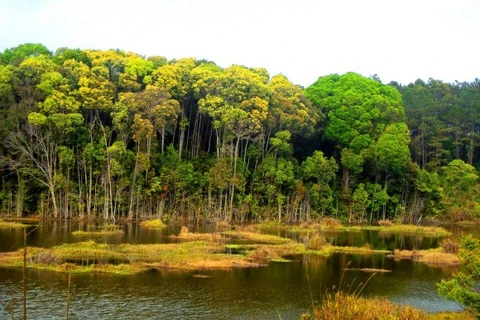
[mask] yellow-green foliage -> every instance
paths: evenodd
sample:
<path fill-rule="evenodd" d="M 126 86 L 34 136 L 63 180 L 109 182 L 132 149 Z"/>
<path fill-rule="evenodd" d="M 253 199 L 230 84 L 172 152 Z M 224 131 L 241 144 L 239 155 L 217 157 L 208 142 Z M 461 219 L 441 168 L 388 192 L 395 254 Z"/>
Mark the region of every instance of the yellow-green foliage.
<path fill-rule="evenodd" d="M 84 231 L 80 230 L 72 232 L 72 235 L 79 236 L 95 236 L 114 235 L 121 235 L 125 233 L 121 230 L 113 230 L 109 229 L 111 230 L 92 231 Z"/>
<path fill-rule="evenodd" d="M 428 227 L 412 225 L 394 224 L 393 225 L 373 226 L 365 226 L 361 229 L 368 230 L 377 230 L 381 232 L 402 233 L 408 233 L 425 235 L 438 236 L 448 236 L 452 233 L 448 231 L 441 227 Z"/>
<path fill-rule="evenodd" d="M 385 250 L 379 250 L 373 249 L 368 244 L 362 247 L 342 246 L 324 245 L 321 249 L 315 250 L 310 249 L 305 252 L 310 254 L 325 255 L 329 255 L 336 252 L 342 253 L 361 254 L 367 255 L 381 253 L 391 253 L 391 251 Z"/>
<path fill-rule="evenodd" d="M 260 244 L 252 245 L 246 255 L 229 254 L 224 245 L 216 241 L 202 241 L 162 244 L 130 244 L 112 245 L 90 241 L 60 245 L 49 249 L 31 247 L 27 247 L 28 268 L 45 269 L 61 272 L 104 272 L 130 274 L 145 271 L 151 269 L 189 269 L 233 268 L 258 266 L 274 259 L 279 261 L 285 256 L 304 252 L 302 245 L 286 239 L 286 243 L 273 245 L 264 245 Z M 15 252 L 0 253 L 0 266 L 22 267 L 23 259 L 23 249 Z M 121 262 L 123 264 L 116 264 L 111 261 Z M 71 263 L 78 260 L 79 264 Z"/>
<path fill-rule="evenodd" d="M 23 228 L 28 226 L 24 224 L 23 223 L 13 222 L 12 222 L 1 220 L 0 220 L 0 228 Z"/>
<path fill-rule="evenodd" d="M 287 243 L 291 241 L 290 239 L 284 238 L 278 236 L 262 234 L 254 232 L 242 231 L 228 231 L 221 233 L 227 236 L 234 238 L 238 238 L 247 240 L 253 243 L 266 244 L 280 244 Z"/>
<path fill-rule="evenodd" d="M 166 225 L 159 219 L 152 219 L 154 220 L 150 220 L 142 221 L 140 224 L 141 227 L 151 228 L 156 229 L 160 229 L 166 227 Z"/>
<path fill-rule="evenodd" d="M 464 262 L 455 254 L 444 252 L 442 248 L 435 248 L 437 249 L 419 250 L 412 250 L 414 251 L 406 250 L 400 250 L 396 249 L 394 253 L 393 257 L 398 260 L 405 259 L 412 259 L 412 260 L 435 266 L 436 265 L 442 266 L 447 265 L 459 265 Z"/>

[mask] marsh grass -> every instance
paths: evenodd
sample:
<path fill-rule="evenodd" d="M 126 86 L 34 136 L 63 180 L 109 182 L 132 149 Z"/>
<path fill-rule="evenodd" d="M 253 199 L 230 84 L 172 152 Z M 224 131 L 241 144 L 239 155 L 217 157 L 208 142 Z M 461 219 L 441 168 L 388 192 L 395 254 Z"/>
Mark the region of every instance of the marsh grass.
<path fill-rule="evenodd" d="M 241 239 L 246 240 L 253 243 L 260 244 L 284 244 L 292 241 L 289 239 L 273 235 L 261 234 L 256 232 L 242 231 L 232 230 L 230 231 L 222 232 L 222 234 L 228 237 L 236 239 Z"/>
<path fill-rule="evenodd" d="M 72 235 L 77 236 L 97 236 L 116 235 L 123 235 L 124 233 L 124 231 L 123 230 L 119 230 L 105 229 L 106 230 L 94 231 L 87 231 L 79 230 L 72 232 Z"/>
<path fill-rule="evenodd" d="M 390 273 L 394 271 L 386 269 L 385 269 L 367 268 L 344 268 L 345 271 L 359 271 L 367 273 Z"/>
<path fill-rule="evenodd" d="M 428 265 L 437 266 L 454 266 L 462 264 L 464 262 L 455 254 L 444 252 L 442 248 L 435 248 L 437 249 L 419 250 L 400 250 L 396 249 L 393 254 L 386 257 L 392 257 L 397 260 L 407 259 L 416 261 L 424 263 Z"/>
<path fill-rule="evenodd" d="M 154 229 L 161 229 L 166 227 L 166 226 L 161 219 L 155 219 L 151 220 L 141 221 L 140 226 L 142 227 Z"/>
<path fill-rule="evenodd" d="M 184 226 L 183 225 L 180 232 L 177 236 L 173 235 L 169 238 L 176 239 L 177 239 L 185 241 L 207 241 L 212 242 L 219 241 L 223 240 L 221 234 L 215 233 L 195 233 L 189 232 L 189 231 L 188 227 Z"/>
<path fill-rule="evenodd" d="M 306 252 L 308 254 L 312 254 L 323 255 L 327 256 L 333 253 L 342 253 L 359 254 L 363 255 L 380 254 L 389 254 L 392 252 L 388 250 L 380 250 L 374 249 L 369 245 L 367 244 L 361 247 L 344 246 L 340 246 L 326 245 L 317 250 L 307 249 Z"/>
<path fill-rule="evenodd" d="M 393 233 L 414 234 L 418 234 L 428 236 L 450 236 L 452 232 L 450 232 L 445 229 L 441 227 L 432 227 L 412 225 L 398 224 L 392 224 L 394 225 L 372 226 L 366 226 L 360 227 L 364 230 L 374 230 L 387 233 Z"/>
<path fill-rule="evenodd" d="M 28 227 L 28 225 L 18 222 L 10 221 L 0 220 L 0 228 L 23 228 Z"/>
<path fill-rule="evenodd" d="M 163 244 L 130 244 L 112 245 L 90 241 L 61 245 L 47 249 L 34 247 L 27 247 L 27 253 L 28 259 L 27 268 L 31 268 L 61 272 L 84 273 L 96 272 L 100 273 L 131 274 L 150 270 L 169 269 L 194 270 L 224 268 L 237 268 L 256 267 L 264 264 L 274 259 L 280 261 L 286 256 L 303 252 L 303 245 L 294 242 L 287 239 L 289 243 L 277 244 L 260 244 L 252 245 L 244 255 L 226 253 L 225 247 L 222 243 L 209 241 L 198 241 Z M 23 249 L 15 252 L 0 253 L 0 265 L 8 267 L 22 267 L 23 255 Z"/>

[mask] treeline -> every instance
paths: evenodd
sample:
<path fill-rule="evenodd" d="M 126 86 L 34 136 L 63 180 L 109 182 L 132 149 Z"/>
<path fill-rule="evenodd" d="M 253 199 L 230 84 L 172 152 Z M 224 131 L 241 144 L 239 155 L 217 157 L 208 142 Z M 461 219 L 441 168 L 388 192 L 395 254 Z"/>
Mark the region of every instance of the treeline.
<path fill-rule="evenodd" d="M 354 73 L 322 77 L 306 90 L 293 84 L 283 75 L 270 76 L 265 69 L 233 65 L 224 69 L 209 61 L 191 59 L 169 60 L 161 56 L 145 57 L 119 50 L 98 51 L 61 48 L 53 54 L 41 44 L 24 44 L 0 53 L 0 165 L 1 171 L 0 210 L 6 214 L 20 216 L 31 213 L 54 218 L 100 218 L 113 220 L 158 217 L 237 221 L 271 219 L 287 222 L 307 221 L 322 216 L 332 216 L 357 222 L 390 219 L 417 221 L 427 215 L 443 213 L 454 219 L 475 218 L 478 214 L 478 177 L 474 166 L 478 164 L 478 109 L 480 105 L 480 86 L 478 82 L 449 84 L 434 80 L 402 86 L 395 83 L 385 85 L 375 78 L 366 78 Z"/>

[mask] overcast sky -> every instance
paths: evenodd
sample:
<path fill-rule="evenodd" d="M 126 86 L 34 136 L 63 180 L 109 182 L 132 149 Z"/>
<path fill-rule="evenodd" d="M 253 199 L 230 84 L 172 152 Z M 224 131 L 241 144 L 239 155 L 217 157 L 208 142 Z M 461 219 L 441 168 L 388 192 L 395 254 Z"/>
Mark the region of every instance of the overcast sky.
<path fill-rule="evenodd" d="M 384 83 L 394 80 L 406 85 L 420 78 L 426 80 L 430 77 L 448 82 L 459 81 L 472 81 L 480 75 L 480 0 L 343 0 L 339 1 L 305 0 L 119 0 L 0 0 L 0 51 L 26 42 L 43 44 L 53 51 L 60 47 L 88 49 L 104 49 L 117 48 L 147 56 L 162 55 L 170 59 L 188 57 L 211 60 L 223 67 L 239 64 L 251 67 L 264 67 L 273 75 L 281 73 L 297 84 L 308 86 L 320 76 L 351 71 L 367 76 L 377 74 Z"/>

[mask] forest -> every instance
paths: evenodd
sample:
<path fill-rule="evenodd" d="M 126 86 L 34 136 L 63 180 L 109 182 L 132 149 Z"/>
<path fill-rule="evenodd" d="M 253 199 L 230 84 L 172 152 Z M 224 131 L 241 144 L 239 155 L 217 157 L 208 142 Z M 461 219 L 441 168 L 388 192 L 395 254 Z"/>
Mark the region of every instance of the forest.
<path fill-rule="evenodd" d="M 211 61 L 189 58 L 169 60 L 161 56 L 146 57 L 121 50 L 87 50 L 60 48 L 53 53 L 43 45 L 26 43 L 3 51 L 0 56 L 0 211 L 7 216 L 39 215 L 44 218 L 127 220 L 151 218 L 238 222 L 271 220 L 289 223 L 309 221 L 324 217 L 334 217 L 351 223 L 372 222 L 384 219 L 406 222 L 416 222 L 436 216 L 454 221 L 476 219 L 480 213 L 478 186 L 480 101 L 480 81 L 447 83 L 433 79 L 403 85 L 395 82 L 384 85 L 376 75 L 367 77 L 354 73 L 325 75 L 306 88 L 294 84 L 284 75 L 270 75 L 266 69 L 234 65 L 223 69 Z"/>

